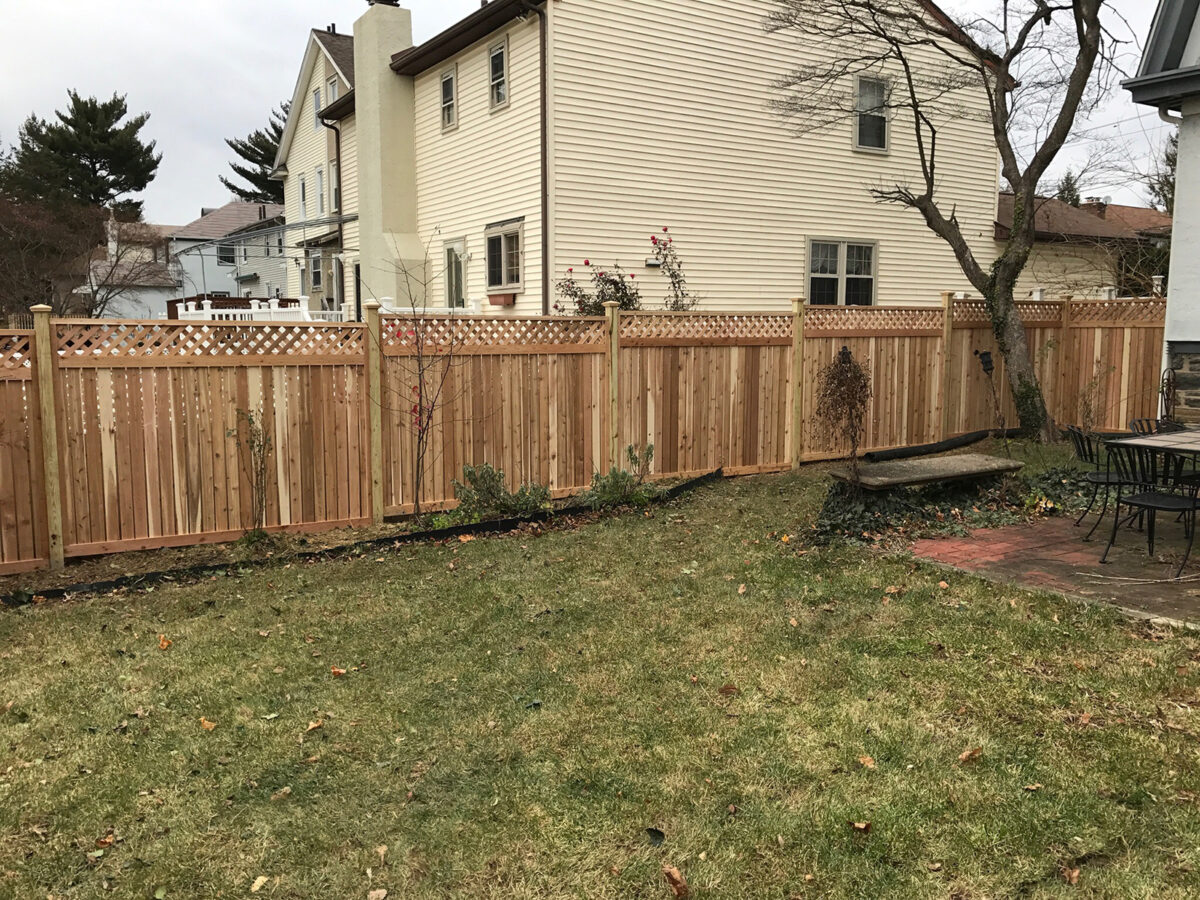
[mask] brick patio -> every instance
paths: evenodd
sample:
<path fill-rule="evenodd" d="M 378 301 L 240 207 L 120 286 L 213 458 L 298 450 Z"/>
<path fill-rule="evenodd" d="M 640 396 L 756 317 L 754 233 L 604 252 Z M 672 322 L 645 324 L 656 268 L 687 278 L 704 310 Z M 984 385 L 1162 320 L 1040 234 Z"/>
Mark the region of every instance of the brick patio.
<path fill-rule="evenodd" d="M 1073 518 L 1044 518 L 1030 523 L 995 529 L 982 529 L 965 538 L 940 538 L 917 541 L 912 550 L 917 557 L 947 565 L 991 579 L 1050 591 L 1085 600 L 1112 603 L 1138 616 L 1159 617 L 1200 624 L 1200 545 L 1196 549 L 1184 575 L 1198 580 L 1163 584 L 1133 584 L 1119 580 L 1158 581 L 1171 578 L 1186 544 L 1181 525 L 1160 518 L 1156 548 L 1157 560 L 1148 557 L 1144 533 L 1122 528 L 1108 564 L 1099 563 L 1110 533 L 1103 523 L 1090 543 L 1082 540 L 1093 520 L 1089 518 L 1080 529 L 1073 526 Z"/>

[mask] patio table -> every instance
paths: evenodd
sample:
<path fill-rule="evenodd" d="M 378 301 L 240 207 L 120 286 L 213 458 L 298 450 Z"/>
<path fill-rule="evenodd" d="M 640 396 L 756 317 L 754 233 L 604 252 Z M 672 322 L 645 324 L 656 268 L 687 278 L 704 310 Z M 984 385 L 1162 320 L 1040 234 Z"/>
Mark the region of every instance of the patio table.
<path fill-rule="evenodd" d="M 1200 428 L 1189 428 L 1181 431 L 1146 435 L 1135 435 L 1107 440 L 1105 443 L 1120 443 L 1127 446 L 1133 446 L 1173 453 L 1180 455 L 1190 455 L 1200 457 Z"/>

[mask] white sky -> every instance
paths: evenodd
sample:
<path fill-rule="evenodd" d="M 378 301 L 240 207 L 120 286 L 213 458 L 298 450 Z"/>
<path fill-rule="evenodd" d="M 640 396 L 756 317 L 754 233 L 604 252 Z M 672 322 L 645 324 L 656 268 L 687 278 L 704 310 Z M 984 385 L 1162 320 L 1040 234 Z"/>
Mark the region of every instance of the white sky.
<path fill-rule="evenodd" d="M 156 140 L 164 157 L 156 178 L 144 196 L 148 221 L 181 226 L 199 215 L 201 206 L 217 206 L 230 198 L 218 179 L 233 156 L 222 141 L 262 126 L 270 109 L 292 93 L 309 29 L 334 23 L 346 34 L 365 7 L 363 0 L 116 0 L 104 4 L 89 0 L 0 0 L 8 43 L 4 54 L 5 90 L 0 92 L 0 143 L 14 144 L 20 124 L 32 111 L 46 118 L 65 103 L 68 88 L 104 98 L 115 92 L 127 94 L 131 111 L 152 113 L 144 134 Z M 1164 139 L 1167 130 L 1151 110 L 1132 106 L 1122 90 L 1086 124 L 1082 152 L 1098 139 L 1116 140 L 1135 158 L 1145 156 Z M 479 0 L 407 0 L 414 16 L 414 39 L 420 43 L 479 7 Z M 1155 3 L 1150 0 L 1113 0 L 1114 6 L 1129 19 L 1140 43 L 1146 39 Z M 1111 194 L 1117 202 L 1141 203 L 1144 197 L 1135 185 L 1115 183 L 1086 185 L 1085 193 Z M 944 0 L 949 11 L 990 5 L 991 0 Z M 1132 50 L 1129 68 L 1137 66 Z"/>

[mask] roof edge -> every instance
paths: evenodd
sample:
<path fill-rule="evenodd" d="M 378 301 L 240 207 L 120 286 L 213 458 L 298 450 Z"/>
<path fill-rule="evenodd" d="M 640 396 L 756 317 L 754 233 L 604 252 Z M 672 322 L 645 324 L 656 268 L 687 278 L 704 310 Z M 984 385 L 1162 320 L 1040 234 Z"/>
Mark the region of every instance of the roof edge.
<path fill-rule="evenodd" d="M 525 0 L 494 0 L 439 34 L 421 44 L 392 55 L 391 68 L 399 75 L 414 76 L 440 63 L 484 38 L 530 10 Z M 547 0 L 530 0 L 532 5 L 543 6 Z"/>

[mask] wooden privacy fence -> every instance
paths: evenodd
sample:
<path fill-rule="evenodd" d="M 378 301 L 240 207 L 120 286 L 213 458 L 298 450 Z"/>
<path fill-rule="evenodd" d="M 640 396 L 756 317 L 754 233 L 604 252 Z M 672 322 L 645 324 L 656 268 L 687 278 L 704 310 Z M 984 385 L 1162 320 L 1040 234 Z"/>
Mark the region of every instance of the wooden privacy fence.
<path fill-rule="evenodd" d="M 1017 419 L 983 304 L 947 298 L 943 307 L 794 307 L 792 314 L 622 313 L 613 308 L 602 318 L 385 317 L 370 303 L 366 324 L 89 321 L 51 320 L 47 309 L 36 314 L 33 330 L 0 331 L 0 574 L 59 564 L 66 557 L 228 540 L 254 526 L 250 415 L 267 440 L 264 513 L 267 530 L 314 530 L 359 525 L 413 510 L 418 493 L 424 509 L 446 508 L 464 465 L 489 463 L 505 471 L 511 483 L 542 482 L 560 496 L 582 489 L 630 445 L 655 444 L 654 474 L 674 477 L 723 467 L 730 475 L 773 471 L 846 452 L 814 421 L 816 375 L 844 345 L 872 371 L 874 390 L 865 448 L 875 449 L 927 442 L 996 425 L 991 392 L 975 351 L 991 351 L 998 361 L 994 381 L 1008 423 Z M 1156 416 L 1165 304 L 1161 299 L 1021 303 L 1030 344 L 1052 414 L 1061 422 L 1080 422 L 1081 408 L 1091 408 L 1094 428 L 1121 429 L 1131 418 Z M 414 424 L 422 383 L 438 395 L 422 441 Z M 426 465 L 418 492 L 414 460 L 423 445 Z"/>

